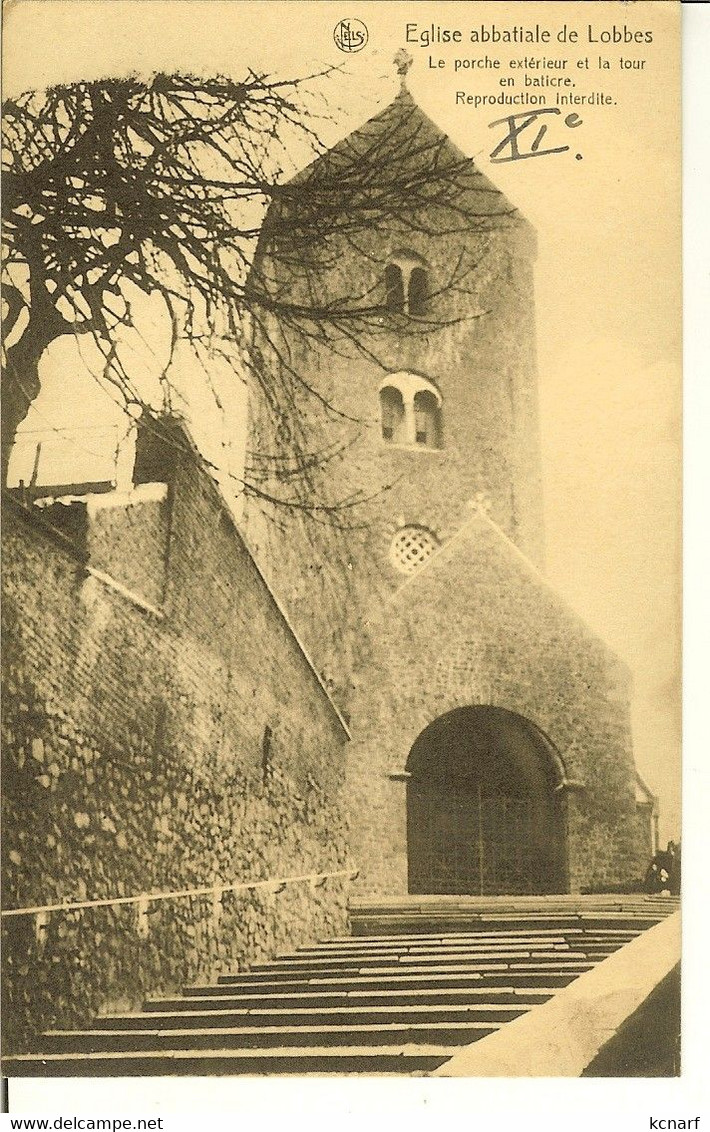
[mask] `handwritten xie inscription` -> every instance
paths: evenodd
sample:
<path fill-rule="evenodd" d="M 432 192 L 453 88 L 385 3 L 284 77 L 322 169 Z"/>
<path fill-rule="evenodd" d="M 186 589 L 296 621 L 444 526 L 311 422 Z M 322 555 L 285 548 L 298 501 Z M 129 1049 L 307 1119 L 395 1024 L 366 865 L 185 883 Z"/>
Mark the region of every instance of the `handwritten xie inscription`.
<path fill-rule="evenodd" d="M 556 107 L 548 107 L 510 115 L 490 123 L 489 128 L 504 126 L 508 132 L 489 154 L 492 163 L 502 163 L 565 152 L 570 149 L 570 145 L 541 146 L 548 131 L 548 123 L 540 121 L 541 116 L 546 114 L 561 115 L 561 110 Z M 564 126 L 573 129 L 582 125 L 582 119 L 575 113 L 570 113 L 564 119 Z M 577 159 L 581 160 L 581 154 L 575 154 Z"/>

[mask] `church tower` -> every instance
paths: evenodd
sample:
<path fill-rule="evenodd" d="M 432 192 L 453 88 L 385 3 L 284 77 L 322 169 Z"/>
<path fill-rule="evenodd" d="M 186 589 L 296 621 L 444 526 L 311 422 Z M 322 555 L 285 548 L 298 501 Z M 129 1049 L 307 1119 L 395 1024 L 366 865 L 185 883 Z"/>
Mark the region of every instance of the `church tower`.
<path fill-rule="evenodd" d="M 270 345 L 283 333 L 278 350 L 264 347 L 263 321 L 256 341 L 273 370 L 287 352 L 292 372 L 312 386 L 297 403 L 304 447 L 337 453 L 316 472 L 312 489 L 336 503 L 335 517 L 354 528 L 324 555 L 346 570 L 347 594 L 336 579 L 315 579 L 314 548 L 335 537 L 315 528 L 305 535 L 300 518 L 281 516 L 281 524 L 261 524 L 252 506 L 247 528 L 280 594 L 298 607 L 307 647 L 340 687 L 343 676 L 323 639 L 325 608 L 341 643 L 348 630 L 348 608 L 359 625 L 380 600 L 456 532 L 476 508 L 484 508 L 521 550 L 540 565 L 543 551 L 533 288 L 535 233 L 510 203 L 424 114 L 404 87 L 392 104 L 309 166 L 291 184 L 293 195 L 272 206 L 265 222 L 253 279 L 282 308 L 323 311 L 323 322 L 314 329 L 296 315 L 285 331 L 269 328 Z M 279 426 L 260 392 L 253 394 L 253 451 L 270 453 Z M 363 498 L 361 506 L 337 512 L 338 501 Z M 367 192 L 377 198 L 368 215 Z"/>

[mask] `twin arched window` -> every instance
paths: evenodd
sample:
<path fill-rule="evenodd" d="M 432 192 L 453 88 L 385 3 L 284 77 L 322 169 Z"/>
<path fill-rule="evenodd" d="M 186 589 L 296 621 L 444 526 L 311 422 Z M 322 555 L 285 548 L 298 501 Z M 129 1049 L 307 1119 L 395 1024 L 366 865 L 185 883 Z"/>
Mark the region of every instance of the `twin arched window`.
<path fill-rule="evenodd" d="M 385 284 L 387 308 L 394 313 L 407 314 L 411 316 L 422 316 L 426 314 L 429 294 L 428 273 L 422 261 L 417 257 L 409 255 L 402 255 L 393 258 L 385 267 Z"/>
<path fill-rule="evenodd" d="M 414 446 L 431 449 L 442 447 L 441 412 L 442 398 L 434 384 L 422 376 L 406 372 L 387 375 L 379 389 L 382 437 L 385 442 L 397 445 Z"/>

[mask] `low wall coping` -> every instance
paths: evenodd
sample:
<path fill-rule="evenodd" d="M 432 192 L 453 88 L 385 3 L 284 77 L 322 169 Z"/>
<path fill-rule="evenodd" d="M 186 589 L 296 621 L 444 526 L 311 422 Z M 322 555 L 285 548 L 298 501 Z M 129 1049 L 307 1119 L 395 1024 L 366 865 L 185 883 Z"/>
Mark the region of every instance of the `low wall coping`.
<path fill-rule="evenodd" d="M 676 912 L 640 935 L 571 983 L 545 1003 L 503 1025 L 500 1030 L 464 1048 L 430 1075 L 441 1077 L 579 1077 L 623 1023 L 644 1003 L 651 993 L 676 966 L 680 958 L 680 912 Z"/>

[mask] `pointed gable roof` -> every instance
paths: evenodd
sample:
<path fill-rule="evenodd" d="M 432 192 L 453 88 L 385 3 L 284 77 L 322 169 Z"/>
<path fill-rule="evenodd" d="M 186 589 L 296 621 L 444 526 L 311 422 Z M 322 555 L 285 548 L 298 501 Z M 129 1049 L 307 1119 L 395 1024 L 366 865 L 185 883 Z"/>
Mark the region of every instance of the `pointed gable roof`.
<path fill-rule="evenodd" d="M 424 591 L 430 596 L 436 591 L 436 607 L 440 612 L 450 602 L 453 618 L 469 600 L 468 610 L 504 608 L 509 611 L 517 604 L 530 621 L 536 623 L 538 633 L 557 632 L 564 628 L 565 633 L 583 643 L 583 647 L 604 655 L 620 681 L 631 684 L 631 674 L 628 666 L 601 637 L 562 596 L 541 571 L 485 511 L 478 510 L 412 574 L 407 577 L 393 593 L 391 601 L 400 611 L 409 606 L 420 608 Z"/>
<path fill-rule="evenodd" d="M 477 233 L 508 227 L 533 229 L 506 197 L 420 108 L 407 89 L 403 89 L 391 103 L 320 155 L 275 190 L 263 221 L 252 269 L 265 262 L 272 246 L 279 245 L 282 260 L 287 259 L 292 249 L 309 254 L 315 242 L 339 235 L 349 236 L 373 228 L 425 232 L 438 235 Z"/>
<path fill-rule="evenodd" d="M 332 190 L 366 192 L 382 184 L 382 169 L 391 169 L 393 178 L 400 178 L 414 187 L 414 195 L 422 206 L 427 204 L 427 186 L 430 190 L 430 205 L 435 208 L 448 207 L 464 217 L 474 218 L 484 226 L 514 220 L 520 223 L 524 219 L 505 196 L 425 113 L 406 88 L 401 90 L 392 102 L 317 158 L 292 178 L 289 184 L 307 185 L 316 192 Z"/>

